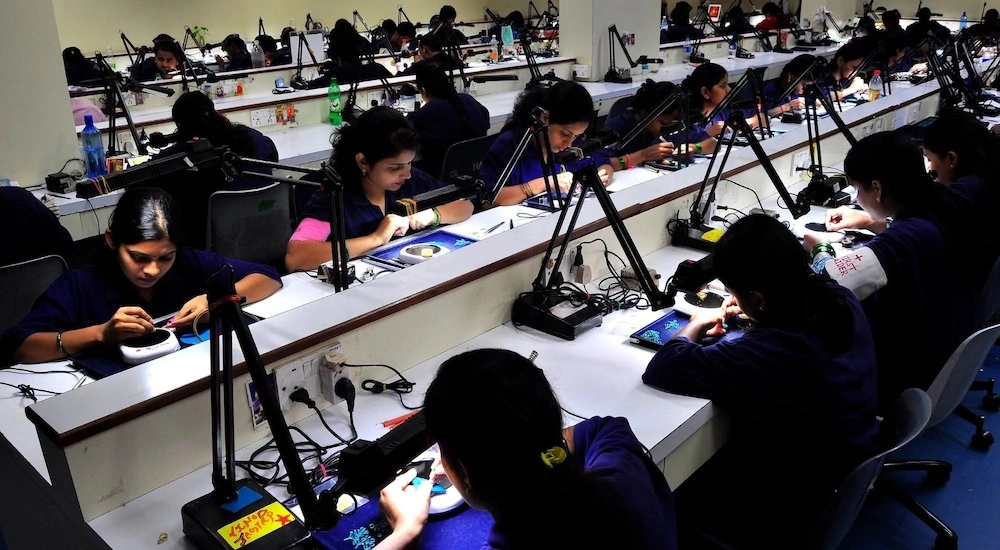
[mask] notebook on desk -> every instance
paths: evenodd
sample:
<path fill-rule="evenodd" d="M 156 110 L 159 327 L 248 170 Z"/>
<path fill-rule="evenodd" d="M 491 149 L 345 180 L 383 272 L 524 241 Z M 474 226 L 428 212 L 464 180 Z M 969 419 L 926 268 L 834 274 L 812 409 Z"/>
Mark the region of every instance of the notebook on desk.
<path fill-rule="evenodd" d="M 662 347 L 664 343 L 672 338 L 690 322 L 690 317 L 675 310 L 672 310 L 665 315 L 633 333 L 630 337 L 630 343 L 656 351 Z M 727 333 L 718 340 L 725 341 L 735 340 L 743 336 L 752 325 L 752 321 L 748 319 L 735 321 L 730 326 Z"/>

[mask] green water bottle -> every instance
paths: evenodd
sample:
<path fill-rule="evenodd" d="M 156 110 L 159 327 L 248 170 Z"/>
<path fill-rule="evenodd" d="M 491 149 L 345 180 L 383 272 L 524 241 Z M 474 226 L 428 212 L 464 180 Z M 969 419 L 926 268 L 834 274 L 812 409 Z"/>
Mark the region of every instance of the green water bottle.
<path fill-rule="evenodd" d="M 332 78 L 328 89 L 329 107 L 329 120 L 331 125 L 340 126 L 343 122 L 343 117 L 341 101 L 341 91 L 336 79 Z"/>

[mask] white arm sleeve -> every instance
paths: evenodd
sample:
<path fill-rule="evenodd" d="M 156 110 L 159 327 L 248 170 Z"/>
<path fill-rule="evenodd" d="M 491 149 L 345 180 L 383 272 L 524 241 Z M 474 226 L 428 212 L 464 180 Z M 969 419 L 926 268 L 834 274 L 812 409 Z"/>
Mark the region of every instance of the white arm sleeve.
<path fill-rule="evenodd" d="M 824 268 L 833 280 L 853 292 L 859 300 L 863 300 L 887 284 L 887 277 L 885 271 L 874 252 L 869 247 L 863 247 L 849 251 L 844 255 L 830 260 L 825 263 Z"/>

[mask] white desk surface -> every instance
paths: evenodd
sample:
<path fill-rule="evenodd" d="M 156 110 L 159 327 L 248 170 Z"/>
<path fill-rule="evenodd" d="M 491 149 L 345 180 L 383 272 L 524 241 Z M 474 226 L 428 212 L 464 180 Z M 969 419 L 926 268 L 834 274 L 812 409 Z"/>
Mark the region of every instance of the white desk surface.
<path fill-rule="evenodd" d="M 300 306 L 292 313 L 280 314 L 250 326 L 262 354 L 314 334 L 324 327 L 336 326 L 366 313 L 445 283 L 464 273 L 485 267 L 519 252 L 548 242 L 556 220 L 550 215 L 534 221 L 531 230 L 507 230 L 491 236 L 491 246 L 469 246 L 426 263 L 406 268 L 406 284 L 399 284 L 398 274 L 380 277 L 355 289 Z M 66 394 L 34 405 L 32 409 L 57 432 L 62 433 L 113 414 L 123 409 L 203 378 L 202 365 L 208 361 L 208 346 L 193 346 L 163 358 L 158 359 Z M 701 183 L 705 173 L 704 164 L 656 177 L 614 193 L 612 199 L 618 209 L 654 201 L 667 194 Z M 888 98 L 856 107 L 844 115 L 849 123 L 937 89 L 937 84 L 932 82 L 906 90 L 898 91 Z M 775 152 L 803 145 L 806 133 L 799 130 L 764 141 L 764 151 Z M 597 201 L 587 201 L 578 221 L 580 227 L 605 218 Z M 746 150 L 733 153 L 727 167 L 753 166 L 757 160 Z M 826 119 L 820 122 L 821 132 L 833 130 L 833 121 Z M 234 352 L 234 361 L 242 362 L 242 355 Z"/>
<path fill-rule="evenodd" d="M 536 363 L 544 370 L 562 404 L 567 410 L 582 416 L 620 416 L 628 419 L 639 440 L 650 450 L 655 462 L 659 462 L 714 416 L 715 412 L 708 400 L 665 393 L 643 385 L 641 375 L 654 352 L 628 343 L 628 335 L 666 313 L 662 310 L 616 312 L 604 318 L 603 325 L 584 334 L 571 343 L 538 332 L 516 329 L 508 322 L 407 371 L 407 378 L 417 383 L 414 392 L 403 397 L 409 406 L 418 406 L 440 363 L 447 358 L 470 349 L 496 347 L 511 349 L 527 356 L 533 350 L 539 353 Z M 212 490 L 209 465 L 91 521 L 90 525 L 113 548 L 129 549 L 151 547 L 165 550 L 195 548 L 183 536 L 180 517 L 181 505 Z M 360 438 L 373 440 L 387 431 L 380 422 L 405 413 L 395 395 L 375 395 L 359 390 L 354 414 Z M 664 271 L 688 258 L 702 257 L 703 253 L 675 247 L 667 247 L 647 256 L 648 265 Z M 296 424 L 322 445 L 331 444 L 335 441 L 323 428 L 315 415 Z M 345 405 L 327 408 L 323 414 L 338 433 L 349 433 Z M 262 431 L 261 440 L 240 450 L 236 458 L 245 459 L 270 436 Z M 282 487 L 274 487 L 272 491 L 280 500 L 288 496 Z M 169 539 L 161 545 L 155 545 L 160 533 L 167 533 Z M 577 420 L 567 416 L 563 421 L 568 425 L 576 424 Z"/>

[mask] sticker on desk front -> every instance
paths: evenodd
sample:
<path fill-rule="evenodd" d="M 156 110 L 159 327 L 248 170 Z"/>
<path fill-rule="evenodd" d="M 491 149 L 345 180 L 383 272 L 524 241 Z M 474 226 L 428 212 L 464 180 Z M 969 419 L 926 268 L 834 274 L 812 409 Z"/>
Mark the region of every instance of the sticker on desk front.
<path fill-rule="evenodd" d="M 216 532 L 234 549 L 242 548 L 259 539 L 295 521 L 293 514 L 278 502 L 273 502 L 267 506 L 257 510 L 221 528 Z"/>

